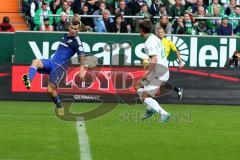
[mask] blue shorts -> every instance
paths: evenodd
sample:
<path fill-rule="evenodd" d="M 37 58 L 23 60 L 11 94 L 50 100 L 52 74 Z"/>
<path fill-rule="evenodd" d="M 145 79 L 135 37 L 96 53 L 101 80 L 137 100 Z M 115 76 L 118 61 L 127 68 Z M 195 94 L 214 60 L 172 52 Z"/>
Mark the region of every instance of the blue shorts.
<path fill-rule="evenodd" d="M 64 77 L 66 72 L 66 66 L 63 65 L 63 66 L 60 65 L 55 63 L 50 59 L 41 59 L 41 60 L 43 64 L 43 68 L 36 70 L 39 72 L 37 73 L 45 74 L 49 74 L 48 81 L 52 83 L 57 87 L 61 81 Z"/>

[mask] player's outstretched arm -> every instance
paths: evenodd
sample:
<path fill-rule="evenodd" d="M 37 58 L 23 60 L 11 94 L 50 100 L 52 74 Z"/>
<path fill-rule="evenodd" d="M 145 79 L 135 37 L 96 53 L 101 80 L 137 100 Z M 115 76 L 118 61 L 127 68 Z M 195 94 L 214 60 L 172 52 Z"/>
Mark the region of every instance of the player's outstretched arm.
<path fill-rule="evenodd" d="M 170 42 L 170 46 L 171 50 L 173 50 L 176 54 L 179 64 L 179 68 L 182 68 L 183 66 L 180 53 L 176 46 L 175 45 L 171 40 Z"/>
<path fill-rule="evenodd" d="M 176 53 L 179 64 L 179 68 L 182 68 L 183 66 L 181 58 L 180 53 L 177 49 L 176 52 L 174 53 Z"/>

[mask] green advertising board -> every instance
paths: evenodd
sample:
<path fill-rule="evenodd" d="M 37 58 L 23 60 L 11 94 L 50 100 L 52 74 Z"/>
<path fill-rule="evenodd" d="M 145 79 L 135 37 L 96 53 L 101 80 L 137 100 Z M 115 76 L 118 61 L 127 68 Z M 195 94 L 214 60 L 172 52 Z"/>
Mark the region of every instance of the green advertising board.
<path fill-rule="evenodd" d="M 80 33 L 79 35 L 83 44 L 86 55 L 94 55 L 98 57 L 102 65 L 122 65 L 126 66 L 131 65 L 140 65 L 140 60 L 146 56 L 144 49 L 144 39 L 137 34 L 116 34 L 84 33 Z M 196 67 L 223 67 L 228 57 L 231 57 L 233 53 L 236 49 L 240 49 L 240 38 L 234 37 L 200 36 L 171 35 L 167 37 L 174 42 L 180 52 L 182 60 L 184 61 L 185 66 Z M 15 53 L 16 59 L 16 63 L 21 64 L 30 64 L 33 59 L 38 58 L 49 58 L 57 48 L 60 40 L 64 33 L 32 32 L 15 32 L 15 45 L 16 49 Z M 169 66 L 177 66 L 176 57 L 174 53 L 171 53 L 169 59 Z M 77 64 L 78 62 L 76 58 L 72 58 L 72 64 Z"/>
<path fill-rule="evenodd" d="M 14 33 L 1 33 L 0 36 L 0 40 L 1 44 L 0 49 L 0 63 L 11 63 L 11 56 L 14 55 Z"/>

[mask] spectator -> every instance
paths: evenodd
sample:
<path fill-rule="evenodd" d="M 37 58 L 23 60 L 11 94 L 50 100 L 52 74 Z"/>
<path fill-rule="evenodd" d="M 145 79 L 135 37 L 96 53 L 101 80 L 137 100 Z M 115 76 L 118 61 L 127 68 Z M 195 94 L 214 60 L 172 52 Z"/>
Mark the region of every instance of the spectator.
<path fill-rule="evenodd" d="M 165 5 L 160 5 L 159 8 L 159 15 L 158 13 L 159 16 L 163 15 L 167 15 L 167 9 Z"/>
<path fill-rule="evenodd" d="M 22 2 L 21 6 L 22 8 L 22 12 L 26 15 L 24 16 L 29 16 L 30 12 L 30 7 L 31 3 L 30 0 L 23 0 L 20 2 Z"/>
<path fill-rule="evenodd" d="M 116 14 L 115 17 L 115 25 L 114 32 L 119 33 L 127 33 L 128 32 L 127 29 L 126 23 L 127 22 L 123 21 L 123 18 L 121 14 Z"/>
<path fill-rule="evenodd" d="M 50 5 L 50 9 L 54 15 L 55 13 L 56 15 L 57 10 L 61 7 L 61 0 L 54 0 L 50 2 L 49 7 Z"/>
<path fill-rule="evenodd" d="M 59 17 L 62 12 L 64 12 L 68 15 L 74 16 L 73 15 L 73 11 L 71 9 L 71 7 L 70 7 L 68 2 L 66 1 L 64 1 L 62 7 L 58 9 L 56 14 L 59 15 L 59 16 L 55 18 L 55 22 L 57 23 L 60 22 L 60 17 Z"/>
<path fill-rule="evenodd" d="M 74 1 L 71 6 L 72 10 L 74 14 L 81 14 L 82 7 L 84 6 L 85 2 L 85 0 L 74 0 Z"/>
<path fill-rule="evenodd" d="M 208 13 L 206 13 L 206 11 L 204 7 L 202 6 L 198 6 L 197 11 L 192 15 L 195 17 L 207 17 L 205 16 L 209 17 L 212 16 Z"/>
<path fill-rule="evenodd" d="M 172 7 L 173 6 L 176 4 L 176 0 L 168 0 L 168 1 Z M 184 6 L 186 5 L 186 1 L 185 0 L 181 0 L 180 3 L 183 7 Z"/>
<path fill-rule="evenodd" d="M 3 19 L 3 21 L 0 25 L 0 32 L 14 32 L 14 27 L 10 24 L 10 20 L 8 16 L 4 16 Z"/>
<path fill-rule="evenodd" d="M 169 6 L 170 5 L 168 1 L 165 1 L 165 2 L 161 0 L 154 0 L 150 7 L 149 11 L 151 15 L 152 14 L 154 16 L 163 15 L 158 13 L 161 13 L 160 8 L 164 6 L 165 10 L 166 12 L 166 7 L 165 6 Z M 166 14 L 168 13 L 163 13 Z"/>
<path fill-rule="evenodd" d="M 232 57 L 227 60 L 225 64 L 225 67 L 229 68 L 232 67 L 240 67 L 240 51 L 235 51 Z"/>
<path fill-rule="evenodd" d="M 151 14 L 149 13 L 147 4 L 143 4 L 141 7 L 140 13 L 139 11 L 136 15 L 137 16 L 142 16 L 147 17 L 151 17 Z"/>
<path fill-rule="evenodd" d="M 157 30 L 156 29 L 162 27 L 160 28 L 163 28 L 165 30 L 166 34 L 171 34 L 172 32 L 172 25 L 173 24 L 169 23 L 168 15 L 163 15 L 161 16 L 160 17 L 160 21 L 156 24 L 155 29 L 156 30 L 155 33 L 156 33 Z"/>
<path fill-rule="evenodd" d="M 226 11 L 227 6 L 231 3 L 230 0 L 220 0 L 220 4 L 223 6 L 225 11 Z M 237 0 L 235 0 L 235 1 L 236 1 Z"/>
<path fill-rule="evenodd" d="M 85 5 L 87 5 L 90 13 L 93 14 L 93 12 L 99 8 L 98 6 L 99 6 L 98 0 L 86 0 Z"/>
<path fill-rule="evenodd" d="M 143 0 L 132 0 L 128 2 L 128 7 L 130 11 L 130 15 L 135 15 L 141 10 L 141 6 L 143 3 L 147 3 Z M 120 2 L 119 3 L 120 5 Z"/>
<path fill-rule="evenodd" d="M 44 17 L 43 21 L 43 25 L 40 27 L 40 31 L 53 31 L 53 27 L 54 26 L 50 25 L 49 19 L 50 21 L 49 17 Z"/>
<path fill-rule="evenodd" d="M 203 0 L 197 0 L 197 3 L 195 3 L 188 7 L 188 11 L 193 13 L 198 12 L 198 9 L 200 6 L 204 8 L 204 13 L 207 9 L 207 6 L 203 4 Z"/>
<path fill-rule="evenodd" d="M 115 10 L 119 8 L 118 4 L 119 5 L 118 1 L 121 1 L 119 0 L 112 0 L 114 1 L 110 2 L 109 6 L 109 10 L 112 15 L 115 15 Z"/>
<path fill-rule="evenodd" d="M 236 36 L 240 36 L 240 22 L 236 28 L 235 27 L 233 31 Z"/>
<path fill-rule="evenodd" d="M 74 21 L 79 21 L 81 24 L 80 20 L 81 22 L 80 16 L 78 14 L 74 14 L 74 15 L 71 20 Z"/>
<path fill-rule="evenodd" d="M 64 12 L 63 11 L 60 15 L 60 22 L 56 23 L 56 25 L 55 30 L 58 31 L 68 31 L 69 23 L 67 20 L 67 14 Z"/>
<path fill-rule="evenodd" d="M 67 1 L 69 6 L 71 7 L 74 0 L 61 0 L 64 1 L 62 2 Z M 50 0 L 50 1 L 51 1 L 52 0 Z"/>
<path fill-rule="evenodd" d="M 34 17 L 34 23 L 35 25 L 34 30 L 39 30 L 40 28 L 43 24 L 43 18 L 45 17 L 49 17 L 49 25 L 52 25 L 53 24 L 53 20 L 52 16 L 49 16 L 53 14 L 52 13 L 48 8 L 48 2 L 45 0 L 42 3 L 41 9 L 40 7 L 36 12 L 35 16 Z M 40 16 L 41 15 L 43 16 Z"/>
<path fill-rule="evenodd" d="M 229 36 L 233 35 L 232 26 L 232 25 L 228 23 L 228 17 L 227 15 L 223 15 L 222 18 L 221 25 L 216 29 L 217 35 L 224 35 Z"/>
<path fill-rule="evenodd" d="M 95 31 L 98 32 L 114 32 L 114 23 L 113 19 L 109 17 L 110 13 L 110 11 L 106 9 L 104 11 L 103 9 L 102 15 L 103 17 L 102 18 L 98 20 L 97 25 L 95 27 Z"/>
<path fill-rule="evenodd" d="M 79 29 L 80 27 L 79 31 L 81 32 L 85 32 L 86 30 L 84 25 L 81 21 L 81 19 L 80 15 L 76 14 L 75 13 L 72 19 L 72 21 L 79 21 L 80 23 Z"/>
<path fill-rule="evenodd" d="M 194 35 L 198 34 L 197 31 L 196 27 L 194 26 L 194 22 L 191 14 L 189 13 L 185 13 L 184 16 L 183 25 L 184 23 L 184 33 L 190 35 Z"/>
<path fill-rule="evenodd" d="M 106 7 L 105 8 L 109 10 L 111 14 L 115 15 L 114 14 L 114 12 L 112 13 L 111 9 L 112 11 L 112 9 L 108 1 L 109 0 L 99 0 L 99 6 L 100 4 L 100 3 L 104 3 Z"/>
<path fill-rule="evenodd" d="M 99 9 L 93 12 L 93 15 L 102 15 L 102 11 L 107 8 L 106 7 L 105 3 L 101 2 L 99 5 Z M 95 27 L 97 24 L 98 19 L 102 18 L 100 17 L 94 17 L 93 20 Z"/>
<path fill-rule="evenodd" d="M 235 8 L 236 4 L 236 0 L 230 0 L 230 2 L 227 6 L 225 10 L 225 14 L 228 15 L 232 14 L 233 13 L 234 13 Z"/>
<path fill-rule="evenodd" d="M 149 11 L 153 16 L 157 16 L 159 13 L 159 12 L 160 8 L 159 10 L 160 5 L 161 3 L 162 5 L 161 0 L 153 0 L 153 2 L 150 7 Z"/>
<path fill-rule="evenodd" d="M 184 29 L 183 18 L 181 15 L 178 19 L 177 17 L 177 20 L 173 21 L 173 33 L 176 34 L 184 34 L 185 30 Z"/>
<path fill-rule="evenodd" d="M 148 8 L 147 4 L 143 4 L 141 7 L 141 8 L 140 12 L 135 16 L 143 16 L 145 18 L 150 18 L 151 16 L 152 15 L 148 12 Z M 138 18 L 136 19 L 134 19 L 134 24 L 133 25 L 135 29 L 134 32 L 139 33 L 139 23 L 140 19 Z"/>
<path fill-rule="evenodd" d="M 89 31 L 93 31 L 94 26 L 93 21 L 93 19 L 91 18 L 85 17 L 81 17 L 81 21 L 84 25 L 88 32 Z M 80 13 L 82 14 L 80 15 L 90 15 L 89 11 L 88 10 L 88 6 L 87 5 L 83 5 L 82 10 Z"/>
<path fill-rule="evenodd" d="M 234 13 L 233 13 L 228 17 L 231 18 L 240 18 L 240 5 L 236 5 L 234 9 Z M 233 28 L 236 28 L 237 27 L 239 23 L 239 19 L 234 19 L 236 20 L 231 20 L 230 22 L 233 26 Z"/>
<path fill-rule="evenodd" d="M 211 5 L 207 7 L 208 13 L 213 14 L 214 14 L 213 8 L 214 9 L 216 7 L 220 8 L 219 9 L 220 14 L 223 15 L 225 12 L 224 8 L 220 3 L 219 5 L 219 0 L 213 0 L 212 4 Z"/>
<path fill-rule="evenodd" d="M 131 11 L 126 5 L 126 4 L 125 0 L 120 0 L 119 3 L 119 7 L 120 8 L 116 9 L 115 13 L 117 14 L 121 14 L 123 16 L 129 16 L 131 15 Z M 129 18 L 124 21 L 126 21 L 126 25 L 127 25 L 128 32 L 132 32 L 132 30 L 133 20 L 130 18 Z"/>
<path fill-rule="evenodd" d="M 149 7 L 150 7 L 153 1 L 154 0 L 144 0 L 144 4 L 145 4 Z M 141 4 L 141 6 L 142 6 L 142 5 Z"/>
<path fill-rule="evenodd" d="M 221 24 L 221 20 L 219 19 L 218 18 L 221 17 L 219 9 L 218 5 L 217 7 L 216 5 L 213 9 L 213 15 L 211 15 L 211 16 L 216 18 L 217 19 L 208 19 L 207 21 L 207 25 L 209 29 L 209 31 L 208 31 L 210 35 L 215 34 L 216 34 L 216 30 Z"/>
<path fill-rule="evenodd" d="M 36 12 L 39 8 L 39 0 L 32 0 L 30 4 L 30 10 L 28 19 L 28 23 L 30 26 L 29 25 L 30 30 L 33 30 L 35 26 L 34 21 L 34 17 L 36 13 Z"/>
<path fill-rule="evenodd" d="M 185 8 L 189 8 L 188 7 L 192 6 L 192 5 L 197 3 L 197 0 L 186 0 L 185 3 Z"/>
<path fill-rule="evenodd" d="M 197 30 L 199 34 L 200 35 L 204 35 L 208 34 L 207 20 L 203 19 L 198 19 L 196 18 L 196 20 L 194 24 L 194 27 L 195 25 Z M 199 18 L 204 17 L 202 18 L 206 17 L 210 17 L 210 15 L 206 13 L 204 8 L 203 6 L 199 6 L 198 9 L 198 10 L 199 11 L 195 12 L 194 17 L 199 17 Z"/>
<path fill-rule="evenodd" d="M 185 12 L 185 9 L 183 5 L 181 4 L 182 0 L 174 0 L 176 1 L 175 5 L 171 6 L 170 8 L 169 15 L 170 15 L 174 18 L 177 16 L 183 16 Z"/>

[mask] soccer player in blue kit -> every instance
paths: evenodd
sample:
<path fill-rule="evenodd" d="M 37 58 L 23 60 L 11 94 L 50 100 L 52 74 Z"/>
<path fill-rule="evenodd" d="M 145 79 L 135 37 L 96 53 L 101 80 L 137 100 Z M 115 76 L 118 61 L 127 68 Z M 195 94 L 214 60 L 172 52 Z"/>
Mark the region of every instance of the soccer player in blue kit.
<path fill-rule="evenodd" d="M 29 70 L 28 74 L 23 75 L 23 82 L 26 88 L 29 89 L 31 88 L 31 82 L 33 81 L 34 77 L 36 74 L 36 72 L 43 74 L 49 74 L 47 91 L 49 95 L 55 103 L 58 110 L 62 110 L 64 111 L 60 98 L 56 90 L 60 82 L 63 78 L 66 73 L 66 72 L 68 65 L 69 60 L 76 52 L 79 57 L 80 65 L 80 70 L 79 75 L 82 80 L 84 77 L 84 67 L 83 62 L 85 57 L 84 55 L 84 51 L 82 43 L 77 35 L 80 27 L 80 22 L 75 20 L 73 20 L 69 26 L 69 30 L 68 33 L 65 33 L 60 42 L 58 47 L 53 56 L 49 59 L 36 59 L 34 60 L 29 68 Z"/>

